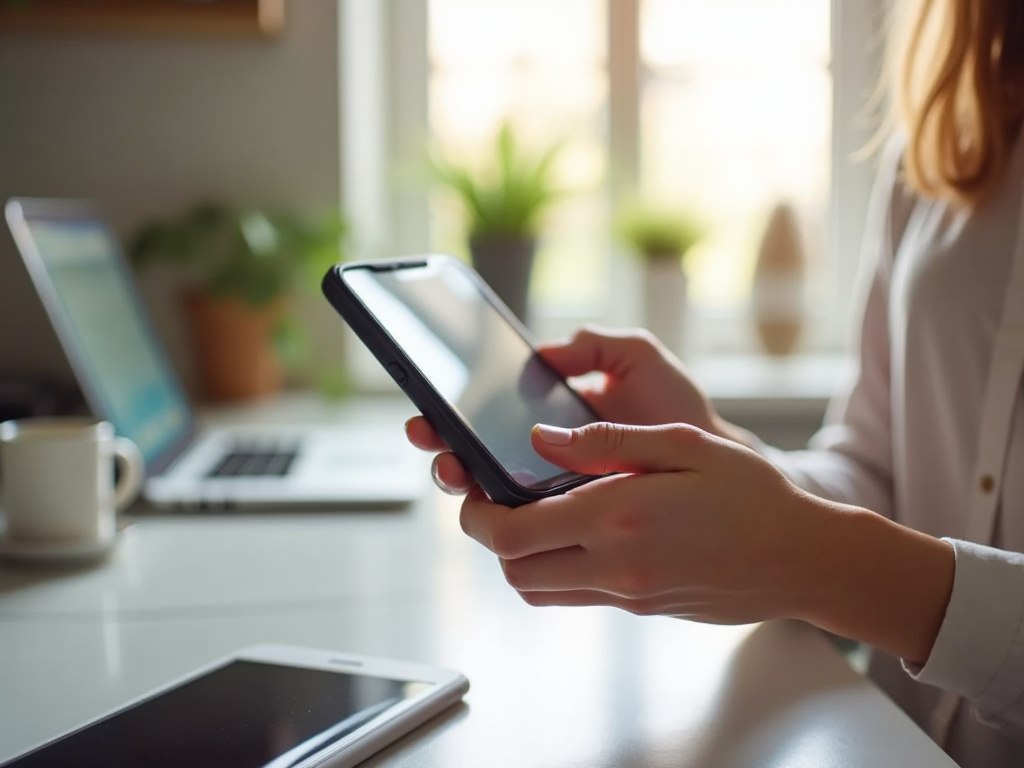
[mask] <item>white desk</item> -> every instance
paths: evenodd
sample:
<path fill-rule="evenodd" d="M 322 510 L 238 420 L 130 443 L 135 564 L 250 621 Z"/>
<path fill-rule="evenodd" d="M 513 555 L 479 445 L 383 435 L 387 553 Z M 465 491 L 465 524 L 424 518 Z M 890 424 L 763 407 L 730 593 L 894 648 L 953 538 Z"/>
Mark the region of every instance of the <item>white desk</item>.
<path fill-rule="evenodd" d="M 458 502 L 431 489 L 420 503 L 406 511 L 190 517 L 139 516 L 111 560 L 100 567 L 74 572 L 27 570 L 0 564 L 0 761 L 238 647 L 264 641 L 301 644 L 443 664 L 463 670 L 473 684 L 465 704 L 420 729 L 368 762 L 368 766 L 438 767 L 617 766 L 888 766 L 937 768 L 954 765 L 896 707 L 859 676 L 815 629 L 788 622 L 749 627 L 712 627 L 665 619 L 640 618 L 606 609 L 537 609 L 526 606 L 504 582 L 492 557 L 458 530 Z"/>

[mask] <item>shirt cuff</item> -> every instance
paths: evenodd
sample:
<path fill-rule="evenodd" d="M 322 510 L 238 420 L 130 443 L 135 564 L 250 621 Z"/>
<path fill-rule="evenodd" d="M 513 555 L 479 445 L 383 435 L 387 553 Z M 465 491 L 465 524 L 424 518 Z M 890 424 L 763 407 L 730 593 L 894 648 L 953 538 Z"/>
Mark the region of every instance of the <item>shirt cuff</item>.
<path fill-rule="evenodd" d="M 928 660 L 922 667 L 904 662 L 904 668 L 915 680 L 959 694 L 973 701 L 979 709 L 997 716 L 1004 710 L 1018 704 L 1024 690 L 1024 554 L 1006 551 L 961 540 L 943 539 L 953 545 L 955 556 L 955 571 L 952 591 L 945 615 Z"/>

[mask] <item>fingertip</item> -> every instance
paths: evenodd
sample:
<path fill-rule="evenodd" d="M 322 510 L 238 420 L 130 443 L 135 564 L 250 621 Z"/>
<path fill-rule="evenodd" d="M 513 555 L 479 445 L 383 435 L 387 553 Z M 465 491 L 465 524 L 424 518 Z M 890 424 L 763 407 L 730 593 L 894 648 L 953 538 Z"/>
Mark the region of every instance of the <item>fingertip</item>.
<path fill-rule="evenodd" d="M 405 422 L 405 434 L 410 443 L 421 450 L 430 451 L 442 451 L 447 449 L 446 445 L 426 419 L 422 416 L 413 416 Z"/>
<path fill-rule="evenodd" d="M 555 352 L 571 345 L 573 339 L 566 337 L 544 341 L 537 344 L 536 351 L 543 355 L 553 351 Z"/>
<path fill-rule="evenodd" d="M 573 439 L 574 431 L 570 429 L 544 424 L 536 424 L 532 430 L 532 437 L 544 444 L 557 447 L 563 447 L 571 444 Z"/>
<path fill-rule="evenodd" d="M 474 489 L 476 485 L 472 478 L 453 454 L 447 452 L 436 455 L 431 464 L 431 473 L 434 483 L 444 492 L 450 495 L 463 495 Z"/>

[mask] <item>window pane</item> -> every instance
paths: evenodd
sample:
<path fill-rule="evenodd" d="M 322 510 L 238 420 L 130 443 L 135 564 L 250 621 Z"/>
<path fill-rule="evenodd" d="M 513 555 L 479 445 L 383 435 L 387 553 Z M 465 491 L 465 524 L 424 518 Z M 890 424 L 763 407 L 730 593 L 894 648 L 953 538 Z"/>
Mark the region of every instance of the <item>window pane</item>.
<path fill-rule="evenodd" d="M 711 229 L 707 238 L 694 252 L 688 264 L 695 317 L 744 314 L 757 242 L 771 206 L 782 198 L 795 203 L 803 221 L 812 271 L 811 291 L 823 294 L 826 215 L 828 209 L 832 88 L 829 70 L 829 0 L 641 0 L 640 183 L 643 194 L 691 207 Z M 542 144 L 567 136 L 569 149 L 561 166 L 564 184 L 579 191 L 558 208 L 545 230 L 533 283 L 534 306 L 546 314 L 597 315 L 616 288 L 610 286 L 608 209 L 606 202 L 608 71 L 606 0 L 430 0 L 430 121 L 435 140 L 455 155 L 479 158 L 501 121 L 509 116 L 530 143 Z M 461 223 L 450 199 L 438 194 L 434 201 L 434 248 L 466 254 Z"/>
<path fill-rule="evenodd" d="M 819 273 L 826 246 L 832 96 L 827 57 L 829 45 L 829 0 L 646 0 L 643 6 L 641 51 L 646 74 L 642 97 L 641 187 L 645 195 L 686 205 L 710 227 L 708 237 L 694 252 L 688 266 L 694 306 L 708 310 L 739 311 L 744 307 L 760 234 L 771 206 L 782 198 L 794 203 L 802 217 L 808 254 Z"/>
<path fill-rule="evenodd" d="M 605 8 L 603 0 L 429 0 L 429 31 L 431 66 L 429 86 L 430 122 L 434 140 L 453 156 L 473 160 L 482 157 L 502 120 L 510 119 L 528 145 L 543 146 L 564 139 L 567 147 L 558 166 L 561 184 L 573 191 L 555 210 L 544 231 L 533 281 L 533 300 L 541 310 L 583 313 L 603 299 L 607 278 L 607 241 L 601 184 L 606 163 L 604 121 L 607 99 Z M 434 247 L 459 254 L 466 254 L 462 224 L 450 200 L 441 195 L 434 200 Z"/>

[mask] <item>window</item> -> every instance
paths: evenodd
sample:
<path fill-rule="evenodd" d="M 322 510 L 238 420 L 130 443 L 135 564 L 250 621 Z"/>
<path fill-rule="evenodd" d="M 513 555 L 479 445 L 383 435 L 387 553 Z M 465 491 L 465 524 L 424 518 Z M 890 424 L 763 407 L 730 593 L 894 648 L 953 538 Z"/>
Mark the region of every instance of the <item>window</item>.
<path fill-rule="evenodd" d="M 615 201 L 633 190 L 691 208 L 708 227 L 708 235 L 687 260 L 691 288 L 690 349 L 697 354 L 751 351 L 753 342 L 746 305 L 758 238 L 772 204 L 784 198 L 797 205 L 812 266 L 809 288 L 814 334 L 806 346 L 815 350 L 839 348 L 847 320 L 846 307 L 872 171 L 869 163 L 855 164 L 849 156 L 865 142 L 872 126 L 857 119 L 875 77 L 877 56 L 863 56 L 877 44 L 875 29 L 880 0 L 392 0 L 380 26 L 391 45 L 382 74 L 391 96 L 392 137 L 402 141 L 394 125 L 410 126 L 395 113 L 422 87 L 422 129 L 441 145 L 471 154 L 480 151 L 503 120 L 509 117 L 529 140 L 568 139 L 561 169 L 566 184 L 577 191 L 559 207 L 544 236 L 532 287 L 537 330 L 542 337 L 563 332 L 585 320 L 630 325 L 640 318 L 638 266 L 615 242 L 609 225 Z M 433 248 L 465 253 L 458 221 L 436 198 L 418 213 Z M 409 43 L 423 34 L 418 54 L 410 53 Z M 368 5 L 368 0 L 347 0 L 350 5 Z"/>

